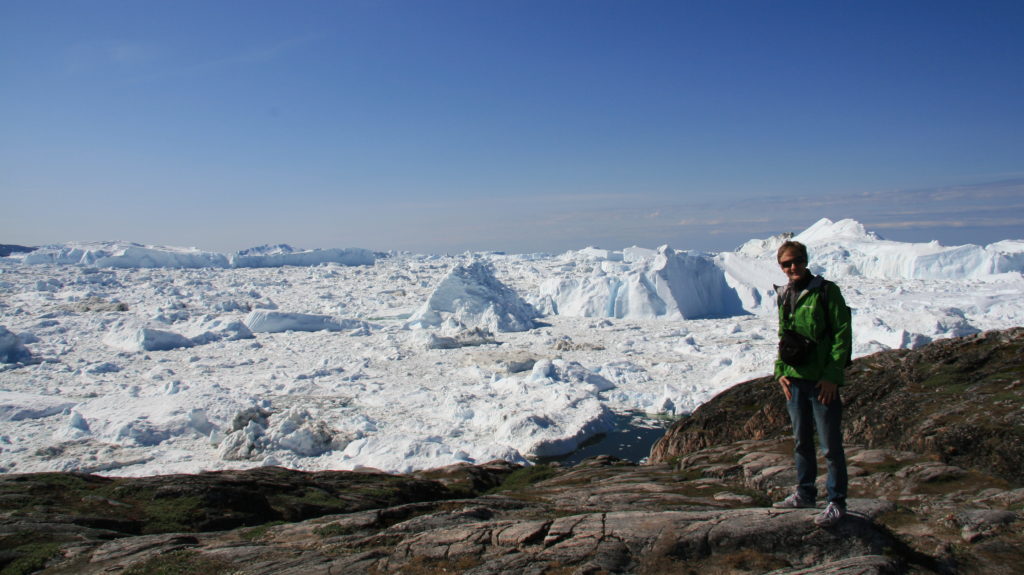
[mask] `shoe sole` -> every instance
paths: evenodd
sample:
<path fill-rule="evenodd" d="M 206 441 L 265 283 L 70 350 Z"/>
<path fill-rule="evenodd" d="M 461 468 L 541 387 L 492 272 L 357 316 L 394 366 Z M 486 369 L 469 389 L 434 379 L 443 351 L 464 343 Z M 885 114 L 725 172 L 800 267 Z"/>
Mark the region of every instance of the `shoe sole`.
<path fill-rule="evenodd" d="M 826 521 L 819 521 L 817 517 L 813 518 L 812 521 L 816 526 L 823 528 L 827 528 L 832 527 L 836 525 L 842 521 L 845 516 L 844 515 L 834 519 Z"/>

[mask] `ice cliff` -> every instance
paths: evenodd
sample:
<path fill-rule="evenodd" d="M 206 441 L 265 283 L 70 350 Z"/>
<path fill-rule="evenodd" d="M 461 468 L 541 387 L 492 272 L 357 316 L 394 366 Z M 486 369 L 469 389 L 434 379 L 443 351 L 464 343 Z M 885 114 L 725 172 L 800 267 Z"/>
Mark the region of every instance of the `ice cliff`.
<path fill-rule="evenodd" d="M 703 254 L 676 251 L 666 245 L 655 251 L 631 249 L 622 254 L 610 255 L 597 265 L 582 267 L 590 273 L 581 277 L 552 278 L 541 284 L 538 305 L 547 312 L 560 315 L 633 319 L 644 318 L 657 318 L 673 320 L 731 316 L 745 313 L 740 296 L 729 285 L 722 270 L 711 257 Z M 580 254 L 589 261 L 595 259 L 594 251 Z"/>
<path fill-rule="evenodd" d="M 928 279 L 943 280 L 977 279 L 991 275 L 1024 271 L 1024 240 L 1006 240 L 987 245 L 943 246 L 937 242 L 921 243 L 908 243 L 885 240 L 876 234 L 866 231 L 863 225 L 849 218 L 835 222 L 828 219 L 822 219 L 793 238 L 807 245 L 810 252 L 812 270 L 834 278 L 855 277 L 900 280 Z M 753 240 L 743 245 L 736 253 L 736 257 L 774 260 L 775 251 L 784 238 L 779 237 L 768 240 Z"/>

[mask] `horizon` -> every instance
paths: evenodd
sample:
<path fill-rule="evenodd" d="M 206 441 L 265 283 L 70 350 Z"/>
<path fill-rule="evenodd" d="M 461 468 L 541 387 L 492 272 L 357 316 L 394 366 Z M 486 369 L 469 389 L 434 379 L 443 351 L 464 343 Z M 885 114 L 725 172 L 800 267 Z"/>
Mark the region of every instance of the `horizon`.
<path fill-rule="evenodd" d="M 845 6 L 798 1 L 738 4 L 595 0 L 491 2 L 390 0 L 292 4 L 208 2 L 101 2 L 8 2 L 0 6 L 0 120 L 6 128 L 0 146 L 0 241 L 24 246 L 80 241 L 123 241 L 225 252 L 281 243 L 304 248 L 359 247 L 376 251 L 554 253 L 591 246 L 618 250 L 632 245 L 708 251 L 730 251 L 747 240 L 804 230 L 820 218 L 856 220 L 888 240 L 964 245 L 1020 238 L 1024 223 L 1024 67 L 1024 3 L 866 2 Z"/>
<path fill-rule="evenodd" d="M 178 249 L 197 250 L 201 252 L 228 255 L 255 249 L 283 246 L 298 251 L 308 251 L 338 249 L 363 249 L 378 254 L 386 254 L 390 252 L 427 256 L 449 257 L 463 253 L 482 254 L 489 253 L 515 255 L 539 254 L 553 256 L 572 251 L 578 251 L 586 249 L 597 249 L 618 252 L 631 248 L 649 249 L 654 250 L 666 245 L 676 250 L 712 253 L 724 253 L 736 251 L 747 241 L 767 240 L 783 234 L 798 235 L 811 227 L 787 231 L 762 237 L 750 237 L 730 249 L 699 249 L 667 244 L 647 245 L 632 244 L 619 246 L 602 246 L 592 245 L 572 247 L 557 251 L 548 251 L 520 252 L 501 250 L 474 250 L 470 249 L 444 252 L 422 252 L 394 249 L 374 249 L 359 245 L 337 246 L 298 246 L 286 243 L 276 242 L 248 246 L 230 251 L 207 249 L 197 244 L 152 244 L 125 239 L 113 240 L 74 240 L 66 242 L 58 242 L 29 246 L 0 242 L 0 247 L 27 248 L 31 250 L 78 245 L 85 246 L 91 244 L 131 244 L 154 249 Z M 999 241 L 1024 241 L 1024 237 L 1004 237 L 986 243 L 966 242 L 954 244 L 939 242 L 943 247 L 956 247 L 975 245 L 983 247 Z M 930 240 L 918 241 L 895 238 L 881 234 L 864 226 L 864 231 L 883 241 L 890 241 L 910 244 L 925 243 L 939 240 Z M 823 218 L 817 222 L 829 219 Z"/>

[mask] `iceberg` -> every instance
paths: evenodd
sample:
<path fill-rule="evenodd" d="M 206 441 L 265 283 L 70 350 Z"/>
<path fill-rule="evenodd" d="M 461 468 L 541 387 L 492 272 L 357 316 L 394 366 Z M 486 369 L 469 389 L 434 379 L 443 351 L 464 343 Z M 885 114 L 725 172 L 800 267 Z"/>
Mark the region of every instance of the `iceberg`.
<path fill-rule="evenodd" d="M 307 332 L 324 331 L 357 331 L 364 332 L 369 330 L 369 325 L 364 321 L 352 319 L 343 319 L 325 315 L 280 312 L 264 310 L 254 310 L 245 317 L 244 323 L 252 332 L 275 333 L 290 331 L 303 331 Z"/>
<path fill-rule="evenodd" d="M 331 263 L 348 266 L 354 266 L 373 265 L 377 257 L 369 250 L 353 248 L 345 249 L 321 249 L 302 251 L 292 250 L 289 246 L 288 251 L 280 250 L 271 252 L 263 251 L 255 251 L 239 252 L 228 256 L 229 267 L 238 268 L 264 268 L 290 266 L 313 266 Z"/>
<path fill-rule="evenodd" d="M 541 304 L 555 314 L 584 317 L 607 317 L 623 319 L 654 318 L 668 320 L 677 320 L 732 316 L 745 314 L 743 303 L 736 289 L 729 285 L 725 274 L 713 258 L 703 254 L 675 251 L 667 245 L 655 251 L 632 248 L 622 258 L 625 263 L 620 264 L 613 260 L 607 260 L 595 268 L 590 276 L 579 278 L 552 278 L 542 284 L 539 291 Z"/>
<path fill-rule="evenodd" d="M 810 255 L 812 272 L 824 274 L 831 278 L 857 277 L 897 280 L 952 280 L 977 279 L 996 274 L 1024 271 L 1024 241 L 1009 240 L 987 245 L 943 246 L 937 242 L 919 243 L 907 243 L 886 240 L 873 233 L 866 231 L 863 225 L 848 218 L 837 222 L 824 218 L 791 239 L 807 244 Z M 775 251 L 785 238 L 779 237 L 773 239 L 747 242 L 732 256 L 774 261 Z"/>
<path fill-rule="evenodd" d="M 104 268 L 256 268 L 294 266 L 312 266 L 332 263 L 349 266 L 373 265 L 377 256 L 371 251 L 359 248 L 298 250 L 285 245 L 244 250 L 228 255 L 191 248 L 163 246 L 151 246 L 128 242 L 90 242 L 45 246 L 26 254 L 21 258 L 24 264 L 49 264 L 82 265 Z"/>
<path fill-rule="evenodd" d="M 198 268 L 209 267 L 222 268 L 228 266 L 228 258 L 222 254 L 203 251 L 193 248 L 184 248 L 149 246 L 134 243 L 116 242 L 105 243 L 79 243 L 45 246 L 25 255 L 22 261 L 26 264 L 74 264 L 108 268 Z"/>
<path fill-rule="evenodd" d="M 196 344 L 187 337 L 177 333 L 150 327 L 134 321 L 127 321 L 117 323 L 103 339 L 103 343 L 115 349 L 127 352 L 163 351 L 191 347 Z"/>
<path fill-rule="evenodd" d="M 510 332 L 527 331 L 534 328 L 534 318 L 538 315 L 535 309 L 510 288 L 497 279 L 492 265 L 482 261 L 476 261 L 467 265 L 457 265 L 441 280 L 428 299 L 409 319 L 407 326 L 420 328 L 441 326 L 448 318 L 467 328 L 481 328 L 496 332 Z"/>

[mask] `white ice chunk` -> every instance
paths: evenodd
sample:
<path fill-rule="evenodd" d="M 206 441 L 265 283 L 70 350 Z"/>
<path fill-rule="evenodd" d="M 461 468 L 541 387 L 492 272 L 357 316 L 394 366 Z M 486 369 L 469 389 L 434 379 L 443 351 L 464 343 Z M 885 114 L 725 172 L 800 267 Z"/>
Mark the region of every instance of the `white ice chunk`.
<path fill-rule="evenodd" d="M 302 331 L 307 332 L 324 331 L 333 331 L 364 330 L 369 329 L 368 323 L 360 320 L 338 318 L 333 316 L 282 312 L 262 310 L 254 310 L 247 315 L 244 322 L 252 332 L 267 333 L 275 333 L 289 331 Z"/>
<path fill-rule="evenodd" d="M 229 434 L 222 440 L 219 450 L 220 457 L 225 460 L 261 459 L 275 452 L 285 451 L 303 457 L 316 457 L 329 451 L 344 449 L 354 436 L 334 429 L 325 422 L 313 416 L 308 410 L 295 407 L 276 414 L 270 414 L 266 417 L 255 417 L 247 422 L 244 427 Z"/>
<path fill-rule="evenodd" d="M 240 319 L 228 317 L 207 316 L 194 325 L 186 332 L 195 344 L 201 345 L 217 341 L 231 341 L 254 338 L 252 330 Z"/>
<path fill-rule="evenodd" d="M 56 396 L 43 395 L 6 391 L 0 391 L 0 421 L 15 421 L 45 418 L 62 412 L 75 406 L 79 402 Z"/>
<path fill-rule="evenodd" d="M 131 352 L 152 351 L 163 351 L 190 347 L 194 345 L 193 341 L 178 333 L 157 329 L 132 321 L 117 323 L 103 339 L 104 344 L 121 351 Z"/>

